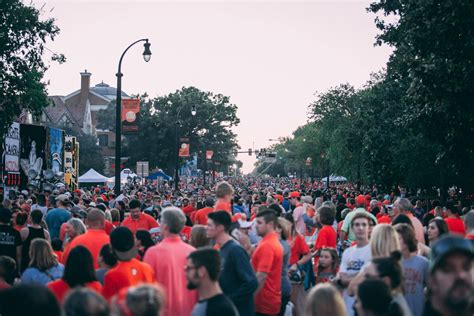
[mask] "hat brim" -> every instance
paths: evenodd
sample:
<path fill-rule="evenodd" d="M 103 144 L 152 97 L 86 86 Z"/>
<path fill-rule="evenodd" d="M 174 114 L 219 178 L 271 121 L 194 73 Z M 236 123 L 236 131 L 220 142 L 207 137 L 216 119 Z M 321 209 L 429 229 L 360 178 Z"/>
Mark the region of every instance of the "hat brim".
<path fill-rule="evenodd" d="M 115 249 L 113 249 L 116 256 L 120 261 L 128 261 L 136 257 L 138 253 L 138 249 L 135 247 L 131 247 L 133 248 L 128 251 L 122 252 Z"/>

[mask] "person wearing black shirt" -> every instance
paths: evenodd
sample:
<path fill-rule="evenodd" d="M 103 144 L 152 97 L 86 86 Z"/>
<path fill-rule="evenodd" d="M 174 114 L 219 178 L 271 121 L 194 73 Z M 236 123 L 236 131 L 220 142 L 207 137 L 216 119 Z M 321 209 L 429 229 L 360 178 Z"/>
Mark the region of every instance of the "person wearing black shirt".
<path fill-rule="evenodd" d="M 249 256 L 243 247 L 240 246 L 229 234 L 231 226 L 231 216 L 225 211 L 219 211 L 208 214 L 207 237 L 213 239 L 219 246 L 222 265 L 219 283 L 223 291 L 235 305 L 240 315 L 255 315 L 254 294 L 258 286 L 258 281 L 254 272 L 251 266 Z"/>
<path fill-rule="evenodd" d="M 233 303 L 223 294 L 218 282 L 221 264 L 219 252 L 211 248 L 205 247 L 192 252 L 188 257 L 187 263 L 185 267 L 186 277 L 188 282 L 187 286 L 189 290 L 196 289 L 199 296 L 199 300 L 194 307 L 192 312 L 192 316 L 240 316 Z"/>
<path fill-rule="evenodd" d="M 0 207 L 0 256 L 3 255 L 8 256 L 15 260 L 17 264 L 17 267 L 20 267 L 21 260 L 22 246 L 22 239 L 20 233 L 16 230 L 10 225 L 11 219 L 11 214 L 10 210 L 2 207 Z"/>

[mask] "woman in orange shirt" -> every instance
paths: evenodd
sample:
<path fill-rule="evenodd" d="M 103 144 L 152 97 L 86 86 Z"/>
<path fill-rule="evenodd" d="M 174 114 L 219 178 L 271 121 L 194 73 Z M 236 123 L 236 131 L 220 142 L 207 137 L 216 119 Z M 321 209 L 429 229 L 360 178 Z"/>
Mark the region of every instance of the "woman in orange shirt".
<path fill-rule="evenodd" d="M 63 276 L 61 279 L 48 283 L 47 287 L 51 290 L 60 303 L 62 303 L 65 297 L 70 290 L 78 286 L 86 287 L 95 291 L 101 294 L 102 290 L 102 285 L 97 281 L 93 263 L 93 258 L 88 249 L 80 245 L 72 249 L 67 259 Z"/>

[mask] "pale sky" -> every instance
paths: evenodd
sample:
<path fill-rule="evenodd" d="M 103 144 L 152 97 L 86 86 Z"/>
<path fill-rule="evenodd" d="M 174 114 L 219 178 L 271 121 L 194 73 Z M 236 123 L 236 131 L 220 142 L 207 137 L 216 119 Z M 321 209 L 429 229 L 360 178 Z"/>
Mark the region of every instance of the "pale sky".
<path fill-rule="evenodd" d="M 52 64 L 46 75 L 49 95 L 67 95 L 80 87 L 80 73 L 85 69 L 92 73 L 91 85 L 103 82 L 116 87 L 116 74 L 119 56 L 129 44 L 140 38 L 149 38 L 153 55 L 149 64 L 142 60 L 143 45 L 137 45 L 128 52 L 122 66 L 123 77 L 122 89 L 130 94 L 147 92 L 151 97 L 160 96 L 187 86 L 194 86 L 202 90 L 228 95 L 238 107 L 238 116 L 242 122 L 235 129 L 241 149 L 268 147 L 272 143 L 268 139 L 288 136 L 307 120 L 307 107 L 314 99 L 314 93 L 325 91 L 330 87 L 347 82 L 359 87 L 369 79 L 370 73 L 384 68 L 391 50 L 387 47 L 373 47 L 377 31 L 374 24 L 374 15 L 365 11 L 370 1 L 207 1 L 80 1 L 48 1 L 45 6 L 46 16 L 54 16 L 61 31 L 55 41 L 46 46 L 53 51 L 66 54 L 67 62 L 61 65 Z M 253 170 L 254 158 L 242 153 L 238 158 L 244 162 L 244 172 Z M 36 0 L 36 7 L 45 2 Z"/>

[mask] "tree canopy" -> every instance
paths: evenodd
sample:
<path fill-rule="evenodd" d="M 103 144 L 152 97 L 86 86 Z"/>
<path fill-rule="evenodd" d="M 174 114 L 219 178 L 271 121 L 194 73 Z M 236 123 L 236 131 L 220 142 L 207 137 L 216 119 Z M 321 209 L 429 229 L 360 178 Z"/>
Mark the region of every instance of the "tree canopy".
<path fill-rule="evenodd" d="M 275 146 L 280 156 L 286 158 L 285 171 L 296 167 L 309 176 L 316 168 L 323 176 L 328 165 L 330 172 L 346 176 L 353 181 L 390 187 L 397 185 L 403 185 L 415 188 L 427 188 L 440 187 L 444 193 L 447 186 L 455 185 L 474 191 L 474 140 L 474 87 L 474 1 L 381 0 L 371 4 L 367 11 L 377 14 L 376 25 L 381 32 L 376 39 L 376 45 L 390 44 L 394 49 L 384 70 L 371 76 L 366 85 L 358 89 L 346 83 L 317 94 L 314 102 L 309 105 L 309 123 L 295 131 L 292 138 Z M 312 167 L 305 167 L 306 157 L 312 157 Z M 258 169 L 264 168 L 260 162 Z"/>
<path fill-rule="evenodd" d="M 236 136 L 231 129 L 240 122 L 236 114 L 237 106 L 230 102 L 230 98 L 221 94 L 217 94 L 202 91 L 194 87 L 183 87 L 183 88 L 167 95 L 150 99 L 146 94 L 139 96 L 141 100 L 139 126 L 139 132 L 135 135 L 124 135 L 122 156 L 131 157 L 128 163 L 131 167 L 139 160 L 149 161 L 150 167 L 158 167 L 170 173 L 174 170 L 176 155 L 176 125 L 179 111 L 179 136 L 189 138 L 191 154 L 198 153 L 198 167 L 202 169 L 206 149 L 214 151 L 213 161 L 217 162 L 223 169 L 236 161 L 231 154 L 234 149 L 238 148 Z M 108 108 L 99 112 L 98 117 L 99 123 L 98 127 L 114 130 L 115 114 L 115 102 L 112 102 Z M 196 116 L 191 115 L 191 111 L 194 105 L 196 110 Z"/>
<path fill-rule="evenodd" d="M 0 135 L 2 135 L 10 125 L 25 109 L 38 116 L 43 108 L 49 105 L 46 90 L 46 83 L 42 81 L 47 66 L 43 60 L 43 54 L 46 48 L 46 41 L 52 41 L 58 35 L 59 29 L 55 24 L 54 19 L 41 20 L 41 11 L 18 0 L 2 0 L 0 19 L 0 80 L 1 84 L 0 107 Z M 53 54 L 52 59 L 61 62 L 65 61 L 64 56 Z"/>

